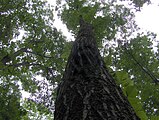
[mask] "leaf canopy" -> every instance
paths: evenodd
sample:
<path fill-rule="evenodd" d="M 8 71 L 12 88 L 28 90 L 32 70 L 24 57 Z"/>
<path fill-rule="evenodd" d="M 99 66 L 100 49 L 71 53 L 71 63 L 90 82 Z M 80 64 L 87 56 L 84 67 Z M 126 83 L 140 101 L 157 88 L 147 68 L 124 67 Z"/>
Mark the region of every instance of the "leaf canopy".
<path fill-rule="evenodd" d="M 53 119 L 52 115 L 54 108 L 54 99 L 56 96 L 56 88 L 62 76 L 72 44 L 72 41 L 67 41 L 66 37 L 64 37 L 62 32 L 58 31 L 54 26 L 54 17 L 53 13 L 57 12 L 59 17 L 67 27 L 69 31 L 73 33 L 76 37 L 79 27 L 79 16 L 82 15 L 85 20 L 94 26 L 94 31 L 100 52 L 109 70 L 119 86 L 122 88 L 124 93 L 140 118 L 144 120 L 149 119 L 148 118 L 153 120 L 158 119 L 159 113 L 158 111 L 159 87 L 158 83 L 159 79 L 159 56 L 159 45 L 155 34 L 150 32 L 146 33 L 141 33 L 138 26 L 136 24 L 134 18 L 135 17 L 134 10 L 123 4 L 119 4 L 116 0 L 110 0 L 106 1 L 100 0 L 67 0 L 64 2 L 57 0 L 57 6 L 51 7 L 46 1 L 40 0 L 2 0 L 0 7 L 0 68 L 0 109 L 0 119 L 24 120 L 31 119 L 42 119 L 44 115 L 48 119 Z M 130 3 L 135 6 L 135 9 L 140 10 L 144 3 L 151 2 L 148 0 L 134 0 Z M 23 100 L 21 91 L 26 91 L 31 93 L 31 97 L 27 99 Z"/>

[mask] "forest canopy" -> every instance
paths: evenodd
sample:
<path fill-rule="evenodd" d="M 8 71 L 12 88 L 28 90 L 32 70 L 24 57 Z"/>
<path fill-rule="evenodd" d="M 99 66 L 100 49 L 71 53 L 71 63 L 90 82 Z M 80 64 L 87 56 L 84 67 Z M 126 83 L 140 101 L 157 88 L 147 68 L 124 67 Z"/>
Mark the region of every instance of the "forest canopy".
<path fill-rule="evenodd" d="M 79 16 L 82 15 L 85 20 L 93 25 L 95 35 L 101 55 L 104 60 L 106 65 L 116 82 L 122 89 L 138 116 L 143 120 L 151 119 L 152 120 L 159 119 L 159 112 L 158 108 L 159 102 L 159 42 L 156 38 L 156 34 L 149 31 L 150 32 L 141 31 L 135 21 L 135 12 L 141 10 L 144 4 L 151 4 L 151 0 L 133 0 L 129 1 L 131 7 L 125 5 L 123 0 L 118 1 L 114 0 L 57 0 L 54 6 L 49 5 L 47 1 L 43 0 L 1 0 L 0 3 L 0 78 L 0 120 L 10 119 L 14 120 L 41 119 L 53 120 L 54 107 L 54 103 L 56 96 L 56 89 L 62 77 L 71 48 L 73 41 L 68 40 L 62 30 L 57 30 L 54 24 L 55 13 L 57 14 L 60 20 L 67 26 L 68 30 L 75 38 L 79 29 Z M 21 93 L 25 91 L 30 94 L 30 97 L 24 98 Z"/>

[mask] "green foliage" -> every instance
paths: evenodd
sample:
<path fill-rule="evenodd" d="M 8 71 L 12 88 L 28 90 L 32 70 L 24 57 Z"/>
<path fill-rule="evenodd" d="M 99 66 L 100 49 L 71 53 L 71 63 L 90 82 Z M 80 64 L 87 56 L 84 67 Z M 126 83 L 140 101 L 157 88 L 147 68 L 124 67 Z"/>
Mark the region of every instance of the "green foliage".
<path fill-rule="evenodd" d="M 86 22 L 93 24 L 95 32 L 94 31 L 99 47 L 103 46 L 102 45 L 102 42 L 105 42 L 105 39 L 109 40 L 109 41 L 118 39 L 116 37 L 118 33 L 122 34 L 122 36 L 123 38 L 128 37 L 130 36 L 126 34 L 126 31 L 130 31 L 134 30 L 133 33 L 135 30 L 136 29 L 132 29 L 132 24 L 134 28 L 137 26 L 133 25 L 134 21 L 133 16 L 134 18 L 134 14 L 131 13 L 130 10 L 123 5 L 109 4 L 103 4 L 99 2 L 92 0 L 93 1 L 81 0 L 76 0 L 76 1 L 69 2 L 71 1 L 67 1 L 67 4 L 63 5 L 63 10 L 59 9 L 58 12 L 61 13 L 59 17 L 61 18 L 63 22 L 67 25 L 67 27 L 72 33 L 76 35 L 78 31 L 79 27 L 79 17 L 81 14 Z"/>
<path fill-rule="evenodd" d="M 151 116 L 150 119 L 153 120 L 158 120 L 159 118 L 158 116 Z"/>
<path fill-rule="evenodd" d="M 152 2 L 149 0 L 134 0 L 132 1 L 136 8 L 137 6 L 138 10 L 140 10 L 141 6 L 142 8 L 145 3 L 151 4 L 150 3 Z"/>
<path fill-rule="evenodd" d="M 154 34 L 147 33 L 149 34 L 145 35 L 139 35 L 135 38 L 130 41 L 130 43 L 126 43 L 125 45 L 119 47 L 116 52 L 117 52 L 116 55 L 118 55 L 118 59 L 114 59 L 117 61 L 115 65 L 116 65 L 117 70 L 123 70 L 128 74 L 126 79 L 128 80 L 126 83 L 130 80 L 134 84 L 133 87 L 135 86 L 135 89 L 131 87 L 130 87 L 129 91 L 130 90 L 129 94 L 130 96 L 132 92 L 134 94 L 134 98 L 136 96 L 138 96 L 140 103 L 148 116 L 149 118 L 150 116 L 148 115 L 157 115 L 159 114 L 153 110 L 156 109 L 157 109 L 158 103 L 157 101 L 158 97 L 158 79 L 157 81 L 158 75 L 158 61 L 156 57 L 155 58 L 155 53 L 153 50 L 153 44 Z M 120 84 L 125 85 L 125 83 L 121 81 Z M 136 111 L 138 109 L 132 104 Z M 138 90 L 138 95 L 136 95 L 136 93 Z M 143 111 L 142 113 L 139 112 L 140 114 L 143 115 Z M 130 102 L 131 104 L 131 100 L 129 100 Z"/>
<path fill-rule="evenodd" d="M 135 110 L 136 114 L 143 120 L 147 120 L 148 119 L 144 110 L 142 107 L 142 104 L 140 100 L 139 93 L 138 89 L 134 85 L 133 81 L 132 81 L 127 73 L 123 71 L 119 71 L 115 73 L 117 82 L 121 85 L 121 89 L 122 88 L 125 95 L 125 97 L 126 95 L 128 99 L 131 104 Z"/>
<path fill-rule="evenodd" d="M 1 0 L 0 9 L 0 36 L 1 34 L 0 43 L 0 92 L 0 119 L 24 120 L 33 119 L 53 119 L 52 113 L 53 109 L 54 99 L 56 95 L 56 88 L 63 73 L 72 44 L 72 42 L 66 42 L 66 38 L 53 26 L 53 8 L 44 1 L 42 0 Z M 153 47 L 155 36 L 153 33 L 139 34 L 133 38 L 131 36 L 134 32 L 138 32 L 138 28 L 134 20 L 134 13 L 128 8 L 123 5 L 118 5 L 115 0 L 102 1 L 92 0 L 67 0 L 64 5 L 60 0 L 55 9 L 63 22 L 71 32 L 75 35 L 77 34 L 79 27 L 79 16 L 82 15 L 85 20 L 90 23 L 93 24 L 98 45 L 105 60 L 106 65 L 108 66 L 110 70 L 115 72 L 115 76 L 116 81 L 121 87 L 124 93 L 140 118 L 144 120 L 150 119 L 153 120 L 158 120 L 159 90 L 158 82 L 159 74 L 158 67 L 159 53 L 159 44 L 156 45 L 156 52 L 154 52 Z M 21 90 L 31 93 L 32 98 L 22 101 Z M 133 0 L 132 3 L 138 8 L 142 7 L 144 3 L 149 2 L 149 0 L 141 1 L 137 1 Z M 40 81 L 37 76 L 41 78 Z"/>
<path fill-rule="evenodd" d="M 25 110 L 20 104 L 20 95 L 18 87 L 18 85 L 13 83 L 9 83 L 11 82 L 7 80 L 5 80 L 6 82 L 0 84 L 0 92 L 1 90 L 0 97 L 0 120 L 7 120 L 5 119 L 12 120 L 20 120 L 25 114 L 26 116 L 26 112 Z"/>
<path fill-rule="evenodd" d="M 63 72 L 64 66 L 61 66 L 64 60 L 61 57 L 61 56 L 65 42 L 65 39 L 61 33 L 57 31 L 57 29 L 53 27 L 53 10 L 46 2 L 39 0 L 2 0 L 0 7 L 1 14 L 0 21 L 0 32 L 1 36 L 0 41 L 0 79 L 1 83 L 0 87 L 2 87 L 4 94 L 2 91 L 3 97 L 0 98 L 0 101 L 6 102 L 5 104 L 1 104 L 3 109 L 1 111 L 2 119 L 6 118 L 16 120 L 22 118 L 23 114 L 21 114 L 23 108 L 20 104 L 21 94 L 21 90 L 29 92 L 34 96 L 38 96 L 35 94 L 44 93 L 40 90 L 46 89 L 42 83 L 41 85 L 42 79 L 41 81 L 37 79 L 37 76 L 41 76 L 48 81 L 46 84 L 50 84 L 46 86 L 53 86 L 58 82 L 61 77 L 61 73 Z M 47 96 L 45 99 L 43 94 L 39 99 L 39 103 L 45 104 L 49 101 Z M 8 89 L 4 89 L 6 85 Z M 48 92 L 44 95 L 48 96 Z M 54 105 L 50 103 L 50 107 Z M 52 87 L 48 89 L 52 89 Z M 9 103 L 7 103 L 7 99 Z M 12 99 L 9 98 L 12 97 Z"/>
<path fill-rule="evenodd" d="M 144 4 L 147 3 L 148 5 L 151 4 L 151 0 L 130 0 L 129 3 L 131 5 L 135 7 L 133 8 L 137 11 L 140 11 Z M 111 0 L 109 1 L 116 2 L 117 2 L 117 0 Z M 121 0 L 119 1 L 124 1 L 129 2 L 126 0 Z"/>
<path fill-rule="evenodd" d="M 27 112 L 27 114 L 21 119 L 24 120 L 40 120 L 44 119 L 49 120 L 53 120 L 53 115 L 49 113 L 48 109 L 44 106 L 43 105 L 39 105 L 33 101 L 28 99 L 25 99 L 21 101 L 21 102 L 26 110 Z"/>

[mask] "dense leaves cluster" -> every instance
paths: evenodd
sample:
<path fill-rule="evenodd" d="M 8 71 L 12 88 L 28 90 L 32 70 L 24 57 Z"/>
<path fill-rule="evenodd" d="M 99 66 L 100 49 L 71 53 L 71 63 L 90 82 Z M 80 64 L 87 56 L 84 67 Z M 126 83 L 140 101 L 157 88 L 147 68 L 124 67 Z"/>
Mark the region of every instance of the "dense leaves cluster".
<path fill-rule="evenodd" d="M 40 0 L 1 0 L 0 3 L 0 109 L 0 119 L 10 119 L 15 120 L 24 119 L 53 119 L 49 115 L 51 110 L 53 112 L 54 97 L 56 96 L 56 90 L 55 90 L 64 70 L 72 42 L 67 42 L 65 37 L 53 26 L 54 21 L 53 18 L 53 9 L 47 2 Z M 57 5 L 55 9 L 63 22 L 72 33 L 76 35 L 79 28 L 79 16 L 82 15 L 85 20 L 93 25 L 96 38 L 103 57 L 107 66 L 119 85 L 121 86 L 125 94 L 134 108 L 139 117 L 143 119 L 157 119 L 159 115 L 158 108 L 159 84 L 159 67 L 158 63 L 159 59 L 159 45 L 155 39 L 155 35 L 151 33 L 142 34 L 138 32 L 138 28 L 134 20 L 134 14 L 131 9 L 121 4 L 118 4 L 116 0 L 67 0 L 64 2 L 60 0 L 57 0 Z M 137 8 L 135 9 L 142 7 L 144 3 L 151 2 L 148 0 L 133 0 L 129 2 Z M 21 90 L 31 93 L 32 97 L 26 100 L 22 99 Z M 123 2 L 125 0 L 119 0 Z"/>
<path fill-rule="evenodd" d="M 0 4 L 0 51 L 0 80 L 1 98 L 0 96 L 1 106 L 0 115 L 3 119 L 7 119 L 17 120 L 25 114 L 22 114 L 23 108 L 20 104 L 21 94 L 21 90 L 29 92 L 33 94 L 31 100 L 33 97 L 37 104 L 44 104 L 44 106 L 52 106 L 53 104 L 47 101 L 52 101 L 53 97 L 50 97 L 54 88 L 55 84 L 61 78 L 61 74 L 63 70 L 62 64 L 64 64 L 64 59 L 61 58 L 64 48 L 65 40 L 61 33 L 57 31 L 57 29 L 53 27 L 53 11 L 51 7 L 45 2 L 38 0 L 2 0 Z M 42 79 L 38 80 L 37 76 L 41 76 Z"/>
<path fill-rule="evenodd" d="M 148 116 L 153 114 L 158 115 L 158 113 L 153 109 L 157 109 L 157 107 L 158 101 L 157 103 L 158 95 L 158 80 L 157 80 L 159 76 L 157 75 L 158 73 L 158 64 L 156 54 L 154 53 L 152 39 L 148 38 L 151 36 L 151 37 L 154 35 L 140 35 L 133 39 L 128 43 L 118 48 L 116 48 L 115 55 L 113 55 L 113 60 L 115 64 L 116 70 L 114 71 L 118 71 L 116 75 L 117 75 L 117 79 L 120 84 L 121 84 L 124 91 L 129 100 L 132 104 L 134 106 L 135 110 L 144 109 L 148 115 Z M 141 116 L 142 116 L 140 112 L 139 114 Z M 142 114 L 145 116 L 143 113 Z"/>
<path fill-rule="evenodd" d="M 141 36 L 138 36 L 132 40 L 130 42 L 127 46 L 123 46 L 123 48 L 119 50 L 120 59 L 117 63 L 118 70 L 122 70 L 126 71 L 129 75 L 129 76 L 137 88 L 139 92 L 138 94 L 141 99 L 141 101 L 143 104 L 143 108 L 146 110 L 147 114 L 159 114 L 153 109 L 157 109 L 158 103 L 157 101 L 158 97 L 158 87 L 159 89 L 158 82 L 159 84 L 158 77 L 158 65 L 157 54 L 154 52 L 153 47 L 153 39 L 148 37 L 153 36 L 151 35 L 146 35 L 148 36 L 143 35 L 139 35 Z"/>

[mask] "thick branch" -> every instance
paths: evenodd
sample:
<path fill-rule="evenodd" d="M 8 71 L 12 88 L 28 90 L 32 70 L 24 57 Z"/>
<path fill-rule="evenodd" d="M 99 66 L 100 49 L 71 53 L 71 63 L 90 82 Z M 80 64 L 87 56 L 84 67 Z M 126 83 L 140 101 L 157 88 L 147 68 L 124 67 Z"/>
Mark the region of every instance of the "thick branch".
<path fill-rule="evenodd" d="M 23 62 L 21 63 L 9 65 L 10 66 L 16 67 L 23 66 L 41 66 L 41 64 L 35 63 Z"/>
<path fill-rule="evenodd" d="M 5 66 L 6 64 L 14 59 L 19 55 L 21 55 L 19 54 L 26 52 L 24 53 L 29 53 L 43 57 L 48 58 L 53 58 L 48 56 L 42 55 L 41 54 L 31 51 L 30 51 L 26 48 L 21 48 L 21 49 L 15 52 L 11 55 L 7 55 L 2 58 L 1 61 Z"/>
<path fill-rule="evenodd" d="M 154 74 L 147 68 L 149 67 L 145 67 L 132 55 L 133 54 L 128 51 L 130 50 L 126 50 L 128 49 L 124 46 L 123 46 L 125 49 L 127 53 L 134 61 L 148 76 L 152 79 L 153 82 L 154 80 L 154 83 L 159 83 L 159 80 L 154 76 L 156 75 L 152 75 Z"/>

